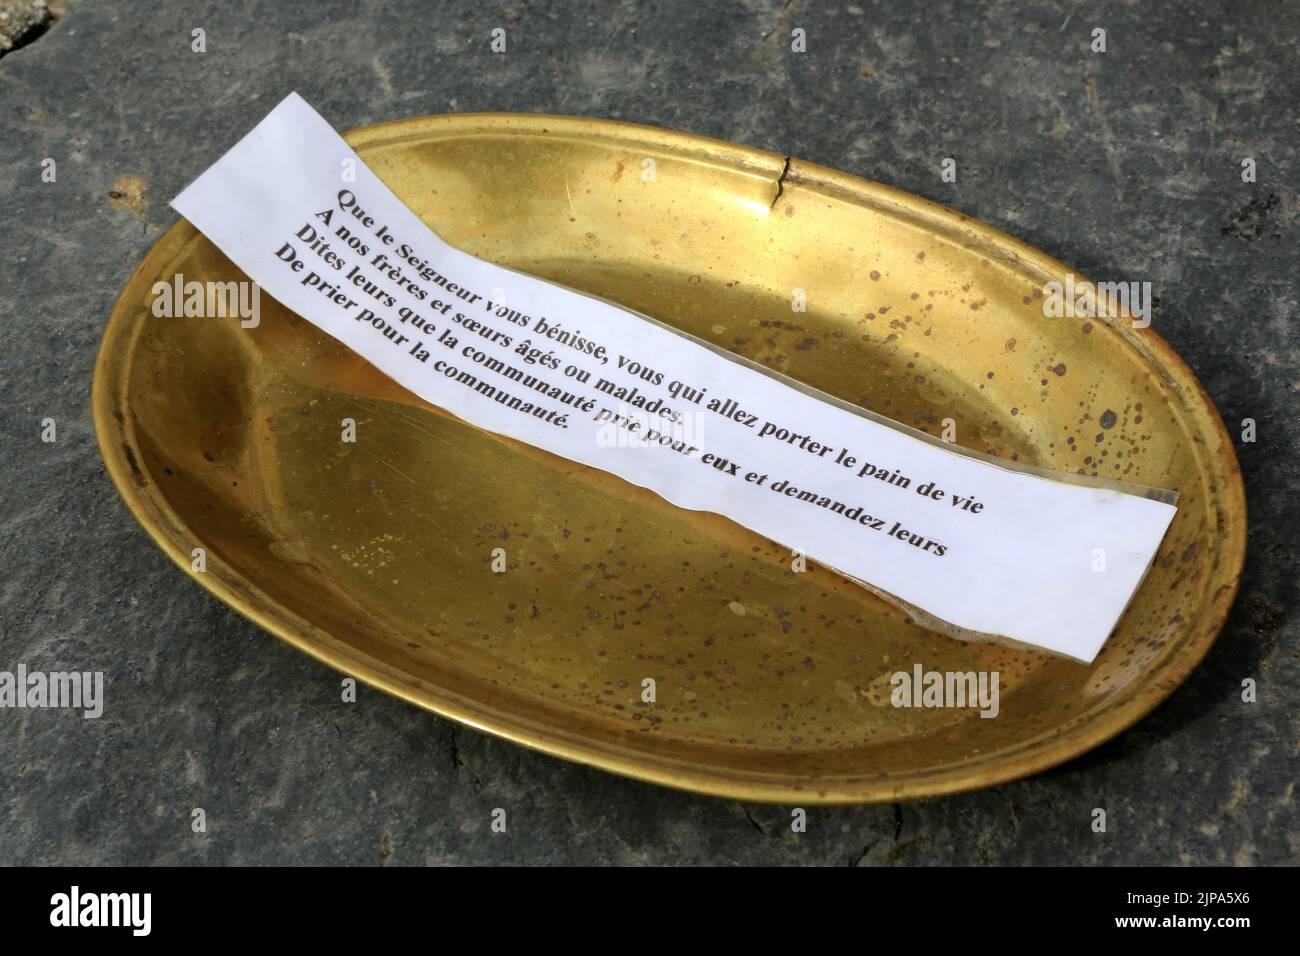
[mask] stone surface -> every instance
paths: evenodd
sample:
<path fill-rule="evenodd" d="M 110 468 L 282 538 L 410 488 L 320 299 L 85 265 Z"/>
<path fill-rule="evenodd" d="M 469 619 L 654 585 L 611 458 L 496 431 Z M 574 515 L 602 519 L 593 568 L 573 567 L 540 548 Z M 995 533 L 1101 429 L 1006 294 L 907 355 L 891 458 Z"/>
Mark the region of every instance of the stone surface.
<path fill-rule="evenodd" d="M 45 0 L 0 0 L 0 57 L 36 39 L 48 28 L 52 21 L 53 16 Z"/>
<path fill-rule="evenodd" d="M 38 39 L 61 17 L 65 15 L 80 0 L 0 0 L 0 57 Z"/>
<path fill-rule="evenodd" d="M 1300 527 L 1296 246 L 1300 7 L 1273 3 L 1100 4 L 1084 14 L 1068 2 L 786 4 L 760 3 L 434 4 L 411 0 L 144 4 L 104 0 L 80 4 L 44 36 L 0 59 L 0 323 L 9 337 L 0 355 L 4 535 L 0 537 L 0 666 L 107 671 L 108 711 L 96 722 L 65 712 L 0 711 L 0 863 L 1014 863 L 1296 863 L 1300 856 L 1296 825 L 1297 531 Z M 763 147 L 891 183 L 998 226 L 1097 278 L 1151 280 L 1159 300 L 1154 324 L 1194 368 L 1235 434 L 1254 418 L 1259 440 L 1238 446 L 1251 507 L 1250 555 L 1234 615 L 1203 666 L 1148 719 L 1085 757 L 1033 779 L 966 796 L 899 806 L 811 810 L 807 834 L 790 833 L 788 808 L 739 805 L 634 783 L 511 746 L 363 688 L 355 705 L 339 704 L 338 675 L 247 624 L 174 569 L 130 518 L 101 467 L 90 420 L 90 379 L 100 333 L 117 294 L 145 251 L 175 218 L 166 201 L 294 88 L 341 128 L 425 113 L 490 110 L 566 113 L 644 121 Z M 494 837 L 487 826 L 492 807 L 510 808 L 510 833 Z M 491 55 L 489 32 L 505 26 L 510 52 Z M 1109 809 L 1109 833 L 1088 826 L 1094 806 Z M 940 159 L 958 160 L 958 183 L 940 181 Z M 190 832 L 191 808 L 207 811 L 207 835 Z M 1107 29 L 1107 53 L 1089 52 L 1093 27 Z M 58 421 L 57 443 L 38 440 L 44 417 Z M 808 53 L 789 51 L 793 28 L 807 30 Z M 1259 702 L 1241 703 L 1241 681 L 1258 681 Z M 1240 181 L 1246 157 L 1258 162 L 1258 183 Z M 206 30 L 207 53 L 190 52 L 193 29 Z M 57 161 L 57 182 L 41 182 L 43 159 Z"/>

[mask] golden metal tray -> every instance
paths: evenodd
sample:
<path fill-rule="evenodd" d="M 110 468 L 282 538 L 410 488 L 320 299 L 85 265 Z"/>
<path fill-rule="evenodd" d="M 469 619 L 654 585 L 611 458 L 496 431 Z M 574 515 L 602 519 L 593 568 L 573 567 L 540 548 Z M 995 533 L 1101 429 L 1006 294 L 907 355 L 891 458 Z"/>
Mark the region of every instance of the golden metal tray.
<path fill-rule="evenodd" d="M 1123 320 L 1045 318 L 1039 296 L 1047 280 L 1065 281 L 1065 266 L 989 227 L 908 194 L 797 160 L 678 132 L 587 119 L 493 114 L 428 117 L 354 130 L 347 138 L 378 174 L 443 238 L 477 256 L 624 304 L 889 418 L 937 434 L 950 417 L 959 444 L 1027 464 L 1177 489 L 1180 509 L 1147 578 L 1099 659 L 1090 667 L 1020 650 L 958 642 L 921 629 L 879 598 L 821 567 L 795 574 L 789 552 L 719 517 L 680 510 L 618 479 L 462 424 L 409 395 L 318 329 L 263 296 L 260 326 L 246 330 L 234 319 L 152 317 L 155 281 L 242 279 L 242 274 L 185 221 L 153 247 L 122 293 L 104 335 L 94 383 L 94 421 L 108 470 L 130 509 L 162 549 L 214 595 L 274 634 L 343 672 L 435 712 L 543 751 L 648 781 L 741 799 L 799 804 L 892 801 L 990 786 L 1064 762 L 1118 733 L 1154 708 L 1200 661 L 1224 621 L 1244 563 L 1245 497 L 1232 445 L 1213 406 L 1188 368 L 1156 334 Z M 924 670 L 1001 672 L 1000 715 L 985 720 L 974 710 L 891 707 L 891 673 Z M 357 442 L 341 442 L 342 419 L 356 419 Z M 509 571 L 492 572 L 494 548 L 505 549 Z M 791 311 L 795 288 L 806 294 L 807 312 Z M 194 548 L 205 549 L 206 571 L 192 571 Z M 655 680 L 655 702 L 642 701 L 644 678 Z"/>

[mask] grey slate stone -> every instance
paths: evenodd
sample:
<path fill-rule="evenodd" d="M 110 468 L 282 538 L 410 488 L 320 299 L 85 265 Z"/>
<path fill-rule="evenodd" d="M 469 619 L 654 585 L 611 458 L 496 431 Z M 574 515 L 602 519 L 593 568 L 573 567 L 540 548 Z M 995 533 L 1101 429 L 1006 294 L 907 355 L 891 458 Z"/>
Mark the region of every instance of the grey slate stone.
<path fill-rule="evenodd" d="M 1296 245 L 1300 7 L 1266 2 L 1073 5 L 1062 0 L 788 5 L 772 2 L 514 3 L 512 9 L 461 2 L 240 2 L 85 0 L 42 37 L 0 59 L 0 325 L 9 337 L 1 352 L 0 664 L 108 671 L 106 716 L 0 711 L 0 864 L 326 863 L 1271 864 L 1296 862 L 1297 533 L 1300 523 Z M 648 122 L 771 149 L 892 184 L 1001 227 L 1095 277 L 1151 280 L 1160 300 L 1154 324 L 1196 371 L 1233 430 L 1255 418 L 1260 438 L 1239 448 L 1251 509 L 1250 554 L 1237 607 L 1206 662 L 1170 700 L 1129 732 L 1065 767 L 995 790 L 905 806 L 810 810 L 807 834 L 790 833 L 789 808 L 752 806 L 672 792 L 567 764 L 462 728 L 365 688 L 354 706 L 338 704 L 338 675 L 256 629 L 176 572 L 134 523 L 105 475 L 92 434 L 89 384 L 101 330 L 118 292 L 147 249 L 175 218 L 165 202 L 294 88 L 340 128 L 426 113 L 490 110 L 566 113 Z M 511 52 L 493 58 L 487 40 L 492 27 L 507 26 Z M 488 832 L 489 812 L 510 807 L 509 835 Z M 1088 52 L 1092 27 L 1107 29 L 1108 53 Z M 56 418 L 61 440 L 42 445 L 39 421 Z M 1090 811 L 1107 807 L 1111 831 L 1093 834 Z M 957 158 L 959 182 L 940 182 L 938 162 Z M 789 53 L 791 28 L 807 30 L 808 53 Z M 1240 702 L 1244 677 L 1259 681 L 1259 703 Z M 208 834 L 190 833 L 191 808 L 206 810 Z M 58 160 L 58 184 L 40 182 L 44 157 Z M 1258 161 L 1258 183 L 1240 182 L 1242 158 Z M 193 28 L 206 29 L 208 53 L 190 53 Z"/>

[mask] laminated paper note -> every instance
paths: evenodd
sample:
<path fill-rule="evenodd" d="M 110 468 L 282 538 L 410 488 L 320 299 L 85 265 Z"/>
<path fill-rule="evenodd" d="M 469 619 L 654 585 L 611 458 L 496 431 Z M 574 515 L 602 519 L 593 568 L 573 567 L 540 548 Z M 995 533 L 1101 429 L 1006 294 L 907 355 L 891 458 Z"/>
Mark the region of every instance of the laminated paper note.
<path fill-rule="evenodd" d="M 446 244 L 388 189 L 319 115 L 294 93 L 175 200 L 173 205 L 267 292 L 418 396 L 475 426 L 525 442 L 652 490 L 678 507 L 721 514 L 905 605 L 916 617 L 957 636 L 1010 639 L 1088 663 L 1096 656 L 1141 581 L 1176 510 L 1169 496 L 1082 485 L 991 462 L 910 432 L 613 304 L 479 260 Z"/>

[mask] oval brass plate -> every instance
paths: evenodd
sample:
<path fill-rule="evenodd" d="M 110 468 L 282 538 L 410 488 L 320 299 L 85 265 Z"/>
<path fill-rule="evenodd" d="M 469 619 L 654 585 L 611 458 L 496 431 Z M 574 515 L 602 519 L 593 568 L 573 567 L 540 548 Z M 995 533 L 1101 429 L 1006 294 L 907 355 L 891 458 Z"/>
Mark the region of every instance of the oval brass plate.
<path fill-rule="evenodd" d="M 1147 580 L 1093 667 L 1015 650 L 960 643 L 923 630 L 874 595 L 817 566 L 796 574 L 789 553 L 721 518 L 679 510 L 617 479 L 458 423 L 412 397 L 311 325 L 264 298 L 260 326 L 244 330 L 235 319 L 152 317 L 154 282 L 240 280 L 233 266 L 185 221 L 158 241 L 121 294 L 103 340 L 94 387 L 94 419 L 107 467 L 129 507 L 159 545 L 209 591 L 277 636 L 350 675 L 444 715 L 543 751 L 649 781 L 747 800 L 799 803 L 892 801 L 988 786 L 1063 762 L 1118 733 L 1155 707 L 1200 661 L 1226 617 L 1243 561 L 1246 505 L 1232 445 L 1196 378 L 1158 336 L 1124 321 L 1044 318 L 1039 290 L 1066 267 L 997 231 L 918 198 L 827 169 L 702 137 L 611 122 L 538 116 L 460 115 L 396 122 L 348 134 L 360 154 L 437 233 L 469 253 L 625 304 L 890 418 L 938 434 L 951 418 L 959 444 L 1022 462 L 1179 490 L 1180 509 Z M 927 671 L 999 671 L 1000 712 L 891 707 L 891 674 L 920 665 Z M 193 548 L 205 549 L 206 572 L 192 572 Z M 356 442 L 341 441 L 344 418 L 356 421 Z M 494 549 L 503 549 L 509 571 L 493 573 Z M 793 290 L 804 290 L 807 311 L 791 311 Z"/>

